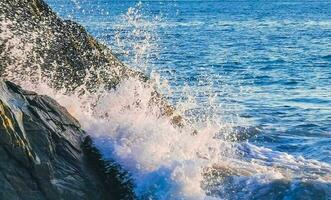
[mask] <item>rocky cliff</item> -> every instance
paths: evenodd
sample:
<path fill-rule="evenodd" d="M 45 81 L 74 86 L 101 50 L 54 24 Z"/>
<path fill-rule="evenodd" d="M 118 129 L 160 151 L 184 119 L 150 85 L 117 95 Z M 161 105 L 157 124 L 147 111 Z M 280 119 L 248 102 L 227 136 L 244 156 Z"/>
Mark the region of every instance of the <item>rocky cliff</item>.
<path fill-rule="evenodd" d="M 46 96 L 40 96 L 33 92 L 23 90 L 18 86 L 10 82 L 5 82 L 1 80 L 0 83 L 0 199 L 4 200 L 27 199 L 78 199 L 132 199 L 134 196 L 132 191 L 132 187 L 126 174 L 121 171 L 120 167 L 102 160 L 100 154 L 93 146 L 91 139 L 87 137 L 77 121 L 62 107 L 52 99 Z"/>

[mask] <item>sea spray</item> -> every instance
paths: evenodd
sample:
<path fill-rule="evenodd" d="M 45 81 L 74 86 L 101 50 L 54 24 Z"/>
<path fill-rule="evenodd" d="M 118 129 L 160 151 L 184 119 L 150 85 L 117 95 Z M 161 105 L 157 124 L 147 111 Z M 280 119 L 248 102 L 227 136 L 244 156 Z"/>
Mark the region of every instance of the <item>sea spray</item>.
<path fill-rule="evenodd" d="M 324 163 L 293 156 L 253 145 L 248 142 L 236 142 L 220 139 L 215 135 L 230 132 L 231 127 L 217 118 L 214 114 L 216 107 L 207 107 L 206 112 L 200 109 L 193 113 L 197 120 L 190 120 L 189 124 L 181 128 L 173 125 L 168 117 L 161 114 L 158 107 L 149 103 L 152 93 L 159 84 L 156 78 L 149 82 L 144 82 L 135 77 L 123 79 L 115 88 L 110 89 L 99 83 L 91 91 L 91 84 L 87 84 L 93 77 L 88 74 L 100 74 L 98 68 L 87 69 L 86 78 L 79 87 L 67 88 L 54 87 L 54 70 L 40 70 L 40 63 L 34 63 L 33 68 L 26 68 L 27 58 L 39 49 L 35 37 L 26 43 L 23 38 L 12 37 L 14 42 L 7 43 L 22 50 L 13 50 L 12 59 L 20 62 L 13 63 L 5 72 L 7 78 L 12 80 L 26 88 L 52 97 L 68 109 L 71 114 L 77 118 L 96 143 L 97 147 L 102 151 L 104 157 L 114 160 L 130 173 L 135 185 L 135 191 L 138 197 L 149 199 L 206 199 L 210 197 L 229 199 L 259 199 L 268 194 L 276 198 L 302 197 L 296 191 L 300 188 L 324 195 L 330 195 L 330 166 Z M 196 107 L 197 102 L 190 92 L 190 86 L 187 86 L 187 96 L 182 98 L 183 102 L 177 104 L 181 113 L 185 114 Z M 6 33 L 0 36 L 10 35 L 11 28 L 6 28 Z M 210 93 L 211 103 L 214 96 Z M 7 20 L 6 24 L 13 23 Z"/>
<path fill-rule="evenodd" d="M 152 58 L 157 58 L 159 49 L 158 42 L 159 38 L 157 32 L 158 25 L 162 20 L 158 15 L 154 16 L 146 16 L 143 10 L 143 5 L 141 1 L 134 6 L 129 8 L 126 13 L 119 16 L 119 18 L 113 26 L 112 28 L 116 30 L 114 38 L 115 51 L 117 51 L 131 67 L 135 68 L 144 73 L 148 75 L 151 75 L 153 69 L 153 65 L 151 61 Z"/>
<path fill-rule="evenodd" d="M 202 179 L 202 169 L 210 164 L 212 159 L 216 163 L 221 162 L 220 155 L 226 151 L 218 148 L 219 144 L 216 139 L 212 138 L 213 131 L 206 127 L 206 130 L 200 129 L 198 135 L 191 135 L 192 132 L 191 127 L 187 127 L 188 130 L 178 129 L 173 126 L 168 118 L 160 116 L 157 109 L 150 108 L 149 101 L 152 88 L 149 87 L 136 80 L 127 80 L 120 84 L 117 89 L 106 93 L 98 97 L 96 105 L 93 109 L 89 106 L 92 100 L 96 100 L 91 96 L 64 95 L 56 91 L 53 94 L 51 89 L 46 86 L 39 86 L 33 89 L 51 96 L 63 105 L 79 120 L 83 127 L 94 139 L 98 148 L 103 152 L 105 158 L 113 159 L 120 163 L 123 168 L 129 171 L 132 175 L 135 182 L 137 195 L 141 197 L 152 197 L 158 199 L 180 198 L 191 199 L 203 199 L 204 193 L 200 186 Z"/>
<path fill-rule="evenodd" d="M 136 196 L 157 199 L 204 199 L 208 197 L 204 194 L 232 199 L 237 196 L 243 197 L 253 193 L 258 196 L 263 196 L 265 190 L 275 195 L 279 193 L 283 195 L 285 191 L 292 191 L 292 180 L 297 180 L 300 188 L 302 176 L 309 180 L 315 180 L 317 182 L 307 181 L 312 187 L 316 185 L 324 185 L 322 191 L 326 192 L 329 187 L 326 183 L 330 180 L 330 166 L 324 163 L 306 160 L 302 158 L 296 158 L 287 154 L 273 151 L 246 143 L 235 143 L 219 140 L 213 136 L 220 127 L 199 127 L 197 135 L 192 135 L 192 127 L 178 129 L 171 124 L 168 118 L 160 116 L 157 109 L 153 110 L 147 103 L 150 96 L 149 86 L 143 86 L 140 81 L 130 79 L 120 84 L 116 90 L 105 92 L 101 97 L 99 96 L 95 107 L 86 106 L 95 100 L 92 96 L 64 95 L 45 86 L 34 86 L 35 91 L 52 96 L 69 110 L 80 122 L 85 130 L 91 135 L 97 146 L 101 151 L 106 159 L 114 160 L 132 175 L 135 185 Z M 281 186 L 280 191 L 273 189 Z"/>

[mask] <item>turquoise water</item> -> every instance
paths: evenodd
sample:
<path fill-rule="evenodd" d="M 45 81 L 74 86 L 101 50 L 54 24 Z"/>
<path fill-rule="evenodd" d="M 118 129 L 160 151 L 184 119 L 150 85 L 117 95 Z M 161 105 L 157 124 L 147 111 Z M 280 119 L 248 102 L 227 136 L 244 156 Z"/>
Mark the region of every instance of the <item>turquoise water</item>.
<path fill-rule="evenodd" d="M 331 163 L 331 1 L 171 1 L 144 1 L 140 3 L 135 1 L 87 0 L 47 0 L 60 16 L 77 21 L 87 28 L 90 33 L 112 48 L 114 53 L 128 64 L 143 71 L 151 76 L 155 73 L 159 74 L 162 80 L 166 80 L 171 90 L 160 89 L 175 106 L 190 96 L 196 100 L 198 106 L 184 111 L 188 118 L 195 118 L 195 121 L 205 122 L 211 119 L 232 124 L 239 139 L 243 133 L 249 142 L 241 147 L 243 154 L 251 154 L 255 150 L 250 146 L 267 148 L 262 157 L 269 167 L 283 162 L 276 159 L 283 154 L 306 160 L 313 160 L 324 166 Z M 279 192 L 268 199 L 330 199 L 330 182 L 325 182 L 312 186 L 308 183 L 299 181 L 302 177 L 297 180 L 295 187 L 286 183 L 269 183 L 268 187 L 273 187 Z M 317 174 L 325 177 L 329 175 L 312 169 L 304 163 L 306 176 Z M 237 194 L 227 199 L 240 199 L 239 183 L 236 188 L 229 189 Z M 253 197 L 249 199 L 263 199 L 263 195 Z M 261 191 L 265 185 L 261 184 L 257 190 Z M 271 152 L 279 152 L 276 156 Z M 284 168 L 291 167 L 284 164 Z M 318 182 L 319 178 L 313 180 Z"/>

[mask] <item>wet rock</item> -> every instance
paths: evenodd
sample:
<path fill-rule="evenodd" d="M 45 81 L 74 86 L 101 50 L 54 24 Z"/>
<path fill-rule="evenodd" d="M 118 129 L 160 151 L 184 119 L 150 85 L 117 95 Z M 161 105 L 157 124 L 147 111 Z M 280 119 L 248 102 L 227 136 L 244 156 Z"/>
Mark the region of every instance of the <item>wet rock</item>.
<path fill-rule="evenodd" d="M 93 149 L 92 142 L 86 143 L 86 136 L 79 124 L 66 110 L 52 99 L 46 96 L 40 96 L 35 93 L 23 90 L 18 86 L 10 82 L 1 81 L 0 82 L 0 186 L 0 199 L 4 200 L 23 199 L 101 199 L 111 199 L 113 193 L 123 188 L 116 179 L 114 174 L 105 178 L 100 176 L 106 174 L 107 163 L 103 161 L 95 148 Z M 105 180 L 114 180 L 112 184 L 104 185 Z M 97 169 L 94 167 L 98 162 L 103 163 Z M 91 161 L 91 155 L 95 155 Z M 129 194 L 128 188 L 125 194 Z M 94 154 L 90 153 L 92 149 Z"/>
<path fill-rule="evenodd" d="M 28 78 L 30 82 L 37 82 L 41 80 L 48 80 L 47 82 L 52 88 L 63 89 L 70 92 L 74 90 L 82 94 L 87 91 L 92 93 L 99 90 L 102 87 L 109 89 L 115 88 L 119 82 L 130 77 L 134 77 L 139 79 L 144 82 L 148 81 L 147 77 L 141 73 L 133 70 L 124 64 L 112 53 L 110 49 L 96 40 L 80 25 L 75 22 L 68 20 L 63 20 L 56 15 L 43 0 L 0 0 L 0 76 L 17 83 Z M 160 94 L 156 91 L 151 94 L 151 104 L 157 105 L 160 109 L 162 114 L 172 117 L 172 123 L 182 127 L 183 120 Z"/>
<path fill-rule="evenodd" d="M 127 174 L 117 165 L 109 161 L 104 161 L 91 140 L 87 137 L 77 121 L 62 107 L 52 99 L 46 96 L 40 96 L 33 92 L 23 90 L 12 82 L 7 82 L 0 80 L 0 199 L 107 199 L 134 199 L 133 187 Z M 62 20 L 53 12 L 43 0 L 0 0 L 0 77 L 19 83 L 23 80 L 29 79 L 29 83 L 37 83 L 46 79 L 50 87 L 65 90 L 69 93 L 73 91 L 83 93 L 87 91 L 93 93 L 101 87 L 108 89 L 115 88 L 120 81 L 133 76 L 147 83 L 148 79 L 141 73 L 132 70 L 117 59 L 115 55 L 105 46 L 92 37 L 82 26 L 69 20 Z M 159 105 L 162 115 L 172 116 L 172 123 L 182 127 L 182 119 L 160 94 L 154 91 L 150 103 Z M 80 91 L 81 85 L 85 88 Z"/>
<path fill-rule="evenodd" d="M 53 12 L 43 0 L 2 0 L 0 3 L 1 41 L 0 48 L 1 52 L 0 61 L 2 68 L 1 72 L 4 73 L 4 68 L 8 71 L 10 67 L 15 66 L 12 70 L 18 69 L 31 68 L 31 70 L 24 72 L 34 74 L 37 68 L 44 77 L 55 79 L 54 86 L 73 89 L 84 83 L 91 87 L 95 87 L 95 84 L 105 84 L 109 87 L 113 87 L 122 79 L 129 76 L 137 76 L 142 75 L 127 67 L 114 56 L 111 51 L 88 34 L 83 27 L 76 23 L 69 20 L 62 20 Z M 95 69 L 98 69 L 98 75 Z"/>

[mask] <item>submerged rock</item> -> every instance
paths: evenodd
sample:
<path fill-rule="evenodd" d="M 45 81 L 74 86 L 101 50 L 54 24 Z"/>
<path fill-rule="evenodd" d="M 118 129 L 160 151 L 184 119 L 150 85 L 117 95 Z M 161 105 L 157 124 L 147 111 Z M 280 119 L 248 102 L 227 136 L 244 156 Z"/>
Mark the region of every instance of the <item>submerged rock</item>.
<path fill-rule="evenodd" d="M 57 199 L 125 199 L 133 199 L 132 187 L 126 177 L 126 182 L 121 183 L 119 174 L 123 178 L 127 175 L 120 170 L 119 166 L 111 165 L 101 159 L 101 155 L 81 128 L 78 122 L 61 106 L 52 99 L 46 96 L 40 96 L 33 92 L 23 90 L 18 86 L 10 82 L 0 80 L 0 186 L 0 199 L 4 200 L 25 199 Z"/>

